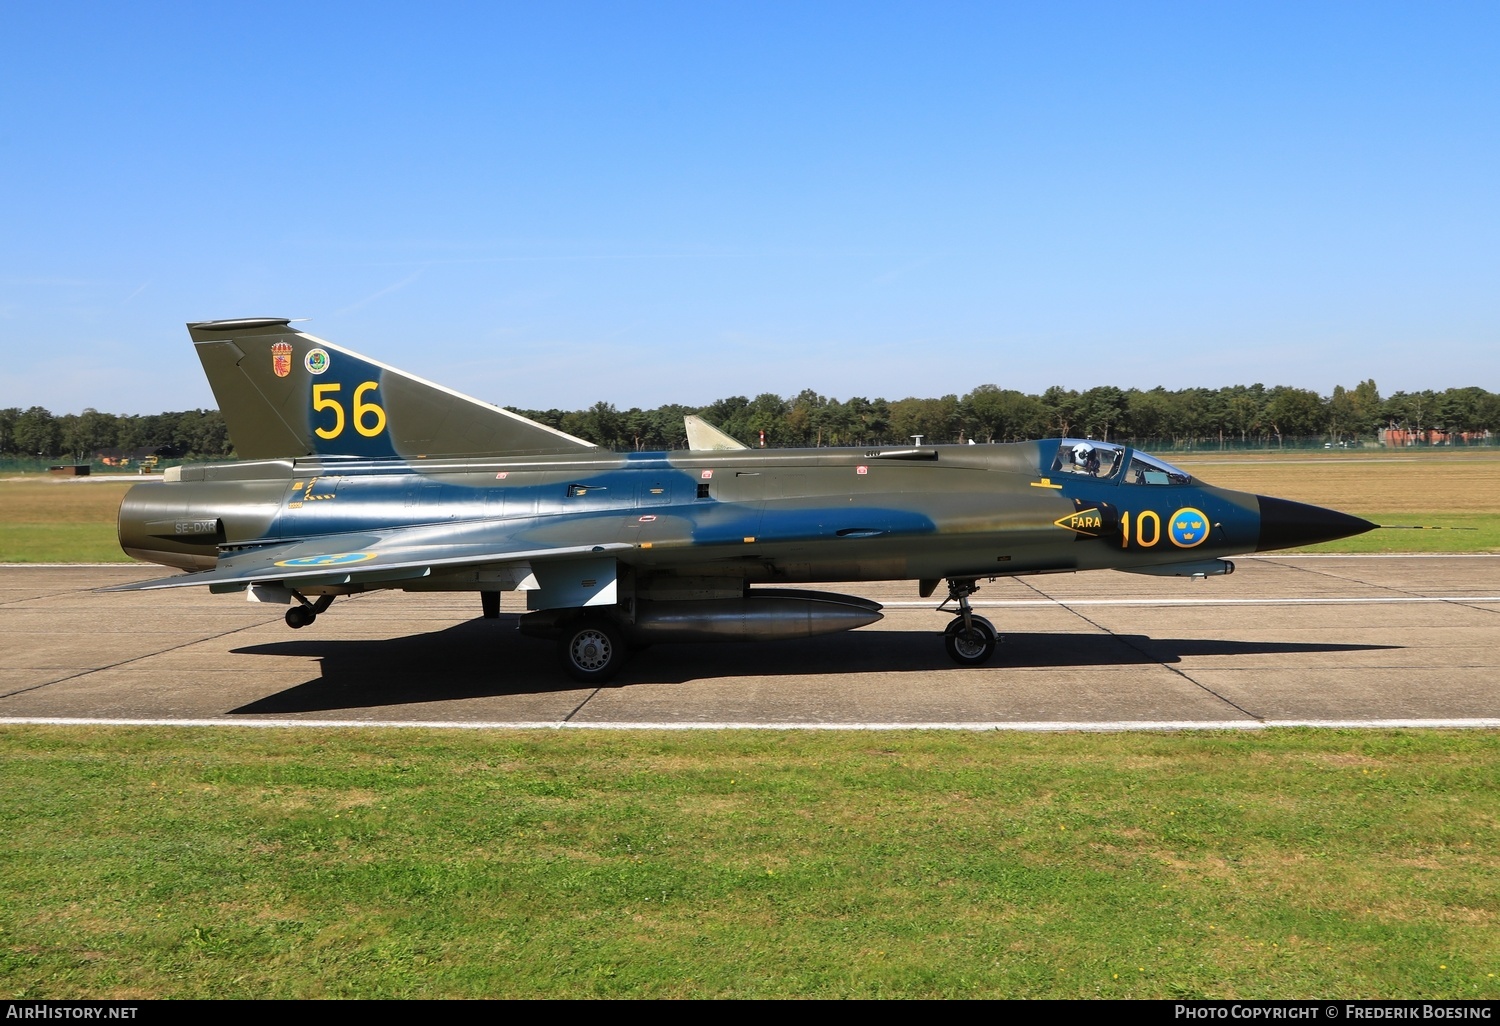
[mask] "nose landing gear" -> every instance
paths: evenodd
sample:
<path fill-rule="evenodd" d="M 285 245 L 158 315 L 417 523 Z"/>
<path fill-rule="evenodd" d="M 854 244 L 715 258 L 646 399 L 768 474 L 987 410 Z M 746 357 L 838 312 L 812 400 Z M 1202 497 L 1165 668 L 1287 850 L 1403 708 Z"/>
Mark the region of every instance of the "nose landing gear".
<path fill-rule="evenodd" d="M 290 608 L 285 615 L 285 622 L 291 629 L 300 629 L 313 623 L 317 615 L 327 610 L 334 600 L 334 596 L 328 595 L 320 596 L 315 602 L 310 602 L 300 593 L 293 591 L 292 594 L 299 604 Z"/>
<path fill-rule="evenodd" d="M 953 661 L 962 666 L 977 666 L 988 662 L 993 655 L 1000 639 L 993 625 L 986 619 L 973 613 L 968 597 L 979 590 L 974 579 L 950 580 L 948 582 L 949 595 L 938 608 L 942 610 L 951 602 L 956 602 L 959 614 L 944 629 L 945 648 Z"/>

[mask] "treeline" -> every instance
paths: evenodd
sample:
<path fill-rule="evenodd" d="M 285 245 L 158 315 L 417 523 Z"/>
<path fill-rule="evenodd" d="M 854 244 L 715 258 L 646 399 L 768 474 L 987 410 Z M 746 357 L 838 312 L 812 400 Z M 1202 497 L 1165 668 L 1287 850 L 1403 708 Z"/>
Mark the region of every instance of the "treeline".
<path fill-rule="evenodd" d="M 753 399 L 737 395 L 703 407 L 675 405 L 622 411 L 603 401 L 583 411 L 515 410 L 522 415 L 616 450 L 685 448 L 683 414 L 696 413 L 747 445 L 758 446 L 762 430 L 768 447 L 905 443 L 918 434 L 928 443 L 1011 441 L 1057 436 L 1086 436 L 1103 440 L 1169 442 L 1176 447 L 1226 443 L 1276 445 L 1288 439 L 1322 438 L 1334 443 L 1372 437 L 1380 428 L 1397 428 L 1425 437 L 1429 431 L 1465 436 L 1500 431 L 1500 395 L 1475 387 L 1381 395 L 1374 380 L 1367 380 L 1350 389 L 1338 386 L 1328 398 L 1306 389 L 1258 384 L 1217 389 L 1145 390 L 1102 386 L 1078 392 L 1057 385 L 1038 395 L 983 384 L 962 397 L 838 400 L 807 389 L 790 399 L 767 393 Z"/>
<path fill-rule="evenodd" d="M 1038 395 L 983 384 L 962 397 L 839 400 L 807 389 L 788 399 L 768 392 L 754 398 L 734 396 L 703 406 L 671 404 L 652 409 L 620 410 L 605 401 L 578 411 L 512 409 L 532 419 L 617 451 L 686 448 L 683 415 L 696 413 L 745 444 L 784 447 L 904 443 L 921 434 L 928 443 L 1011 441 L 1066 435 L 1187 447 L 1209 444 L 1276 445 L 1292 439 L 1319 438 L 1335 443 L 1373 437 L 1380 428 L 1396 428 L 1426 439 L 1433 430 L 1457 437 L 1500 433 L 1500 396 L 1477 387 L 1380 395 L 1374 380 L 1367 380 L 1349 389 L 1338 385 L 1327 398 L 1311 390 L 1258 384 L 1217 389 L 1145 390 L 1101 386 L 1080 392 L 1055 386 Z M 148 452 L 183 458 L 222 458 L 234 455 L 221 414 L 211 409 L 126 417 L 87 409 L 80 414 L 54 415 L 42 407 L 0 409 L 0 456 L 89 459 L 105 454 L 139 455 Z"/>
<path fill-rule="evenodd" d="M 222 417 L 217 410 L 196 410 L 148 415 L 117 415 L 86 408 L 82 413 L 55 415 L 41 406 L 24 409 L 14 408 L 0 409 L 0 456 L 15 458 L 70 459 L 86 462 L 102 455 L 150 455 L 192 458 L 222 458 L 234 455 Z"/>

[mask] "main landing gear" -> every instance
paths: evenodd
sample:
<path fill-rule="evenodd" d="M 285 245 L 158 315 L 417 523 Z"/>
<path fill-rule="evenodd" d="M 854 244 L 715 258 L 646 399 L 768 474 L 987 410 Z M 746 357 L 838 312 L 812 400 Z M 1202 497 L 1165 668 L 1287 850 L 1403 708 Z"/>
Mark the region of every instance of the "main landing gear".
<path fill-rule="evenodd" d="M 290 608 L 285 615 L 285 621 L 291 629 L 300 629 L 313 623 L 317 615 L 327 610 L 334 600 L 334 596 L 330 595 L 319 596 L 315 602 L 310 602 L 302 595 L 295 591 L 291 593 L 298 603 Z"/>
<path fill-rule="evenodd" d="M 623 664 L 627 654 L 627 646 L 622 632 L 613 620 L 601 615 L 579 617 L 564 625 L 559 642 L 559 650 L 564 670 L 576 680 L 585 683 L 602 683 L 615 675 Z"/>
<path fill-rule="evenodd" d="M 996 630 L 988 620 L 973 613 L 968 597 L 979 590 L 974 579 L 949 579 L 948 583 L 949 595 L 938 608 L 945 609 L 950 602 L 956 602 L 959 614 L 945 627 L 944 640 L 948 655 L 960 666 L 977 666 L 988 662 L 993 655 L 999 641 Z"/>

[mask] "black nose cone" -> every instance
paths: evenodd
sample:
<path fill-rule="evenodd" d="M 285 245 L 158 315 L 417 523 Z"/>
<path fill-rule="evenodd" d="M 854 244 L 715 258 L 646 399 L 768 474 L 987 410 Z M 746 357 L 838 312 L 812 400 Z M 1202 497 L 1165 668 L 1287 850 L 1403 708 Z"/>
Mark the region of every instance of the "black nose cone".
<path fill-rule="evenodd" d="M 1289 548 L 1361 534 L 1379 526 L 1366 520 L 1321 507 L 1265 496 L 1257 496 L 1260 508 L 1260 531 L 1257 551 Z"/>

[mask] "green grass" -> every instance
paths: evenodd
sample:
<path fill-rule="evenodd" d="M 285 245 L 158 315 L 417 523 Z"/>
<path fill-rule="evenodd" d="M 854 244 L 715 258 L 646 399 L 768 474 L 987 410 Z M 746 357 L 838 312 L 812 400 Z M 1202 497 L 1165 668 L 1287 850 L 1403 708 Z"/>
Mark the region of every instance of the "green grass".
<path fill-rule="evenodd" d="M 1499 997 L 1500 732 L 1285 732 L 1119 735 L 496 732 L 26 728 L 0 729 L 0 986 L 6 997 L 619 996 Z"/>
<path fill-rule="evenodd" d="M 66 523 L 45 524 L 29 523 L 8 523 L 0 531 L 0 562 L 114 562 L 129 563 L 134 561 L 121 550 L 114 524 Z"/>
<path fill-rule="evenodd" d="M 119 548 L 116 530 L 116 514 L 126 490 L 140 479 L 123 476 L 115 478 L 67 479 L 44 478 L 0 480 L 0 562 L 131 562 Z"/>
<path fill-rule="evenodd" d="M 1377 530 L 1361 535 L 1306 547 L 1296 551 L 1364 553 L 1398 552 L 1445 553 L 1500 551 L 1500 514 L 1459 513 L 1419 514 L 1400 513 L 1396 514 L 1358 513 L 1364 518 L 1378 524 L 1423 528 L 1419 530 L 1405 529 Z"/>

